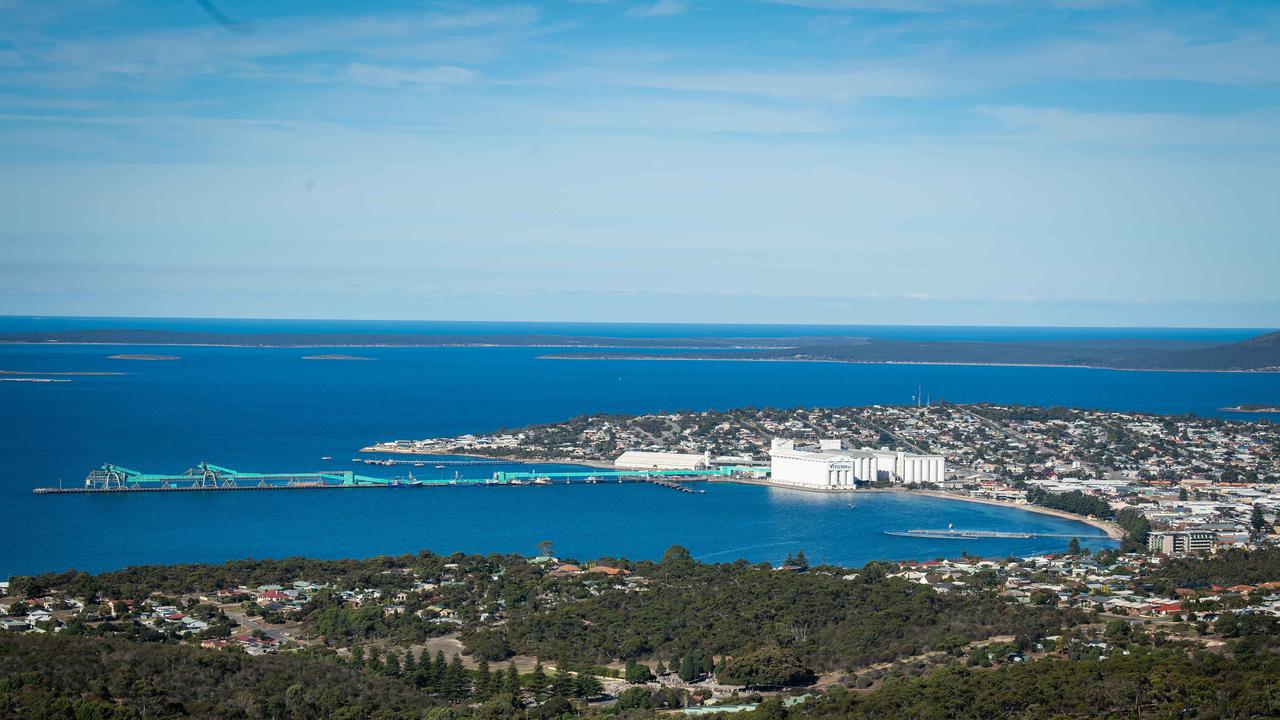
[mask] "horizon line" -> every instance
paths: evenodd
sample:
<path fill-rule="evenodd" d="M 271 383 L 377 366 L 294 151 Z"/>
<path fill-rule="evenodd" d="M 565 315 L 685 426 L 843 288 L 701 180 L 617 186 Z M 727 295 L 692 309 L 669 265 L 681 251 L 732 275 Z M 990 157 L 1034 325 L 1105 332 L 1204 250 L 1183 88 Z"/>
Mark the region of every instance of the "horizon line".
<path fill-rule="evenodd" d="M 0 314 L 0 319 L 18 319 L 35 320 L 50 319 L 137 320 L 225 320 L 259 322 L 283 322 L 414 323 L 465 323 L 555 325 L 620 325 L 635 326 L 658 325 L 697 326 L 815 327 L 930 328 L 985 329 L 1007 328 L 1012 329 L 1139 330 L 1205 330 L 1270 332 L 1280 330 L 1280 326 L 1144 325 L 1049 325 L 1013 324 L 836 323 L 828 322 L 779 322 L 630 320 L 526 320 L 504 319 L 405 319 L 235 316 L 93 315 L 49 314 Z"/>

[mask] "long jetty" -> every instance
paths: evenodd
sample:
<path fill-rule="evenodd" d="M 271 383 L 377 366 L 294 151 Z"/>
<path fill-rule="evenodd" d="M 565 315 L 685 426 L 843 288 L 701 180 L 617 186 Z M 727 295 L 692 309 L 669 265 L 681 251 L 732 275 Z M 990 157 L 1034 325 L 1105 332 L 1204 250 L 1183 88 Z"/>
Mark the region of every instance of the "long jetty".
<path fill-rule="evenodd" d="M 583 471 L 572 472 L 500 471 L 487 478 L 430 478 L 426 479 L 380 478 L 358 475 L 350 471 L 326 471 L 283 473 L 262 473 L 242 472 L 206 463 L 201 463 L 181 474 L 149 474 L 115 465 L 107 464 L 89 473 L 82 485 L 67 487 L 40 487 L 33 490 L 34 494 L 74 494 L 164 492 L 386 488 L 505 486 L 512 485 L 590 484 L 609 482 L 646 482 L 683 492 L 695 492 L 681 483 L 733 475 L 744 468 L 726 467 L 703 470 L 649 470 Z"/>

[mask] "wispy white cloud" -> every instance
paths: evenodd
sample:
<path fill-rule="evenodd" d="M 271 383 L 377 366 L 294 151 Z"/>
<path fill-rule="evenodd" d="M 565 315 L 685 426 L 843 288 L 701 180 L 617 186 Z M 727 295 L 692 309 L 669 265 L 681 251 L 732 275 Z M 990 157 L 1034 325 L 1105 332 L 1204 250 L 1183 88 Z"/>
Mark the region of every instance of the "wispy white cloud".
<path fill-rule="evenodd" d="M 510 109 L 524 122 L 528 121 L 537 126 L 562 129 L 694 133 L 824 134 L 835 132 L 839 126 L 829 115 L 820 111 L 794 108 L 764 106 L 750 103 L 699 99 L 663 98 L 620 98 L 622 99 L 578 102 L 568 106 L 517 108 Z"/>
<path fill-rule="evenodd" d="M 1013 72 L 1033 73 L 1042 77 L 1065 77 L 1095 79 L 1172 80 L 1222 84 L 1265 83 L 1280 82 L 1280 44 L 1274 34 L 1246 30 L 1204 39 L 1187 30 L 1140 28 L 1126 23 L 1102 27 L 1091 37 L 1059 39 L 1046 43 L 1040 48 L 1016 55 Z"/>
<path fill-rule="evenodd" d="M 789 100 L 828 102 L 844 102 L 866 97 L 911 97 L 931 94 L 939 90 L 940 80 L 922 71 L 888 67 L 837 71 L 798 71 L 644 72 L 587 73 L 569 76 L 573 81 L 614 86 L 694 93 L 734 95 Z"/>
<path fill-rule="evenodd" d="M 768 0 L 773 3 L 820 10 L 884 10 L 908 12 L 936 12 L 941 10 L 948 4 L 937 0 Z"/>
<path fill-rule="evenodd" d="M 477 72 L 461 67 L 448 65 L 420 68 L 404 68 L 362 63 L 351 63 L 346 67 L 345 78 L 359 84 L 385 88 L 393 88 L 405 85 L 453 85 L 470 83 L 477 78 Z"/>
<path fill-rule="evenodd" d="M 1073 111 L 1057 108 L 1040 108 L 1020 106 L 994 106 L 978 108 L 981 112 L 1002 122 L 1011 130 L 1048 141 L 1115 144 L 1129 147 L 1159 145 L 1197 146 L 1268 145 L 1280 143 L 1280 116 L 1275 113 L 1247 113 L 1216 117 L 1193 116 L 1165 113 L 1106 113 Z"/>
<path fill-rule="evenodd" d="M 871 10 L 922 13 L 935 13 L 951 11 L 970 10 L 977 8 L 1005 8 L 1021 6 L 1043 6 L 1076 9 L 1100 9 L 1138 5 L 1141 0 L 767 0 L 772 3 L 828 11 L 846 11 Z"/>
<path fill-rule="evenodd" d="M 26 68 L 9 79 L 30 84 L 87 86 L 102 81 L 165 79 L 215 75 L 249 75 L 268 72 L 267 65 L 301 57 L 304 64 L 317 55 L 345 55 L 353 61 L 416 62 L 433 60 L 454 63 L 484 62 L 500 55 L 517 42 L 544 31 L 537 8 L 517 5 L 441 12 L 385 13 L 338 18 L 294 17 L 254 22 L 252 32 L 229 33 L 222 29 L 198 26 L 49 41 L 42 33 L 15 40 L 15 52 Z M 296 67 L 284 74 L 300 72 Z"/>
<path fill-rule="evenodd" d="M 659 17 L 683 14 L 687 11 L 687 5 L 681 0 L 658 0 L 652 3 L 633 6 L 627 10 L 626 15 L 633 17 Z"/>

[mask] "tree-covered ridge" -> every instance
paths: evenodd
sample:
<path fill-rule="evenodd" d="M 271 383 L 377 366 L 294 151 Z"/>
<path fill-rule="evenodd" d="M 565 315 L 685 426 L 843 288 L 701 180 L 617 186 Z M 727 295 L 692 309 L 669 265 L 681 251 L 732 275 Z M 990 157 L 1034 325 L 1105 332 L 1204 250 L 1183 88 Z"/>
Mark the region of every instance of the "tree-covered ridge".
<path fill-rule="evenodd" d="M 1085 621 L 1081 614 L 1044 607 L 1012 607 L 987 590 L 942 595 L 930 588 L 898 578 L 884 578 L 885 567 L 871 563 L 849 578 L 844 570 L 823 567 L 799 574 L 740 563 L 716 565 L 697 564 L 677 547 L 658 565 L 637 564 L 649 581 L 643 592 L 607 592 L 573 603 L 512 608 L 509 620 L 497 628 L 475 628 L 464 636 L 468 645 L 499 658 L 511 653 L 595 662 L 616 658 L 683 656 L 693 651 L 716 655 L 738 655 L 774 645 L 786 649 L 817 670 L 835 670 L 912 655 L 925 650 L 1003 634 L 1037 637 L 1053 629 Z"/>
<path fill-rule="evenodd" d="M 1280 578 L 1280 549 L 1273 547 L 1266 547 L 1253 550 L 1243 549 L 1229 549 L 1208 557 L 1193 557 L 1171 558 L 1153 571 L 1152 576 L 1170 583 L 1178 587 L 1204 589 L 1214 586 L 1228 587 L 1237 585 L 1273 582 Z"/>
<path fill-rule="evenodd" d="M 660 563 L 607 560 L 616 573 L 563 574 L 518 556 L 439 556 L 428 553 L 357 561 L 240 561 L 226 564 L 142 567 L 94 576 L 74 572 L 15 579 L 13 590 L 33 597 L 55 592 L 102 604 L 107 616 L 122 598 L 162 598 L 196 612 L 213 592 L 270 582 L 287 584 L 300 577 L 324 584 L 290 609 L 268 612 L 247 601 L 239 605 L 270 623 L 290 619 L 328 646 L 339 647 L 379 640 L 410 643 L 459 628 L 469 652 L 494 662 L 519 654 L 578 664 L 685 655 L 732 656 L 776 646 L 801 659 L 813 670 L 838 670 L 1004 634 L 1033 637 L 1085 620 L 1080 612 L 1044 607 L 1011 606 L 996 594 L 994 574 L 964 590 L 945 594 L 901 578 L 883 577 L 893 566 L 872 563 L 854 574 L 842 568 L 813 568 L 799 573 L 748 564 L 700 564 L 677 546 Z M 70 629 L 83 634 L 127 632 L 134 611 L 90 627 L 78 622 Z M 167 636 L 142 630 L 133 635 L 163 641 Z M 440 624 L 438 614 L 446 612 L 453 622 Z"/>
<path fill-rule="evenodd" d="M 435 704 L 430 697 L 397 680 L 363 672 L 331 660 L 299 654 L 253 657 L 238 653 L 212 652 L 189 647 L 123 640 L 49 635 L 0 636 L 0 718 L 156 718 L 188 716 L 206 718 L 362 718 L 376 715 L 385 718 L 417 718 Z"/>
<path fill-rule="evenodd" d="M 814 701 L 788 709 L 771 700 L 738 720 L 829 718 L 1274 717 L 1280 622 L 1266 611 L 1280 571 L 1280 548 L 1161 563 L 1130 555 L 1114 560 L 1115 586 L 1161 593 L 1192 587 L 1177 609 L 1163 616 L 1059 604 L 1052 586 L 1073 584 L 1072 572 L 1111 560 L 1051 557 L 1064 571 L 1042 585 L 1033 580 L 1052 566 L 966 560 L 971 572 L 944 593 L 907 576 L 933 573 L 947 563 L 871 564 L 857 570 L 827 567 L 780 570 L 746 563 L 700 564 L 676 546 L 658 563 L 609 559 L 595 564 L 613 572 L 584 572 L 584 564 L 509 556 L 421 555 L 316 563 L 300 559 L 136 569 L 94 577 L 74 573 L 21 580 L 26 592 L 60 594 L 70 589 L 117 590 L 139 586 L 212 588 L 208 583 L 252 583 L 302 571 L 327 582 L 302 608 L 306 632 L 327 628 L 298 651 L 251 657 L 237 650 L 205 650 L 185 644 L 201 638 L 146 630 L 135 609 L 105 622 L 74 618 L 44 634 L 0 635 L 0 717 L 133 718 L 144 717 L 275 718 L 346 717 L 543 720 L 568 714 L 641 718 L 711 696 L 732 703 L 726 684 L 743 693 L 809 684 L 822 672 Z M 340 589 L 369 583 L 387 590 L 432 585 L 430 598 L 462 616 L 463 637 L 477 666 L 422 648 L 415 633 L 431 625 L 405 613 L 385 613 L 381 602 L 359 608 Z M 139 607 L 190 599 L 189 610 L 238 607 L 176 594 L 147 598 Z M 505 659 L 514 652 L 546 660 L 522 675 Z M 1040 586 L 1024 603 L 1013 600 L 1007 589 Z M 428 601 L 393 599 L 411 608 Z"/>
<path fill-rule="evenodd" d="M 103 595 L 118 599 L 143 599 L 154 593 L 173 595 L 268 584 L 286 584 L 302 578 L 320 583 L 388 590 L 403 589 L 412 584 L 412 576 L 402 571 L 409 569 L 430 575 L 440 573 L 449 562 L 465 557 L 472 562 L 502 562 L 496 558 L 488 559 L 477 556 L 442 556 L 425 551 L 416 555 L 380 556 L 363 559 L 318 560 L 301 557 L 262 560 L 246 559 L 217 564 L 201 563 L 135 566 L 93 575 L 73 570 L 65 572 L 12 578 L 11 585 L 12 594 L 40 595 L 53 590 L 80 597 Z"/>
<path fill-rule="evenodd" d="M 1057 658 L 1005 666 L 993 671 L 973 671 L 955 665 L 919 677 L 889 681 L 873 692 L 862 694 L 837 688 L 816 701 L 799 706 L 788 714 L 795 720 L 896 720 L 900 718 L 983 720 L 998 718 L 1212 718 L 1219 719 L 1280 717 L 1280 695 L 1276 691 L 1276 681 L 1280 676 L 1280 659 L 1274 652 L 1229 659 L 1209 652 L 1189 653 L 1183 648 L 1148 651 L 1144 650 L 1102 660 L 1069 660 Z"/>

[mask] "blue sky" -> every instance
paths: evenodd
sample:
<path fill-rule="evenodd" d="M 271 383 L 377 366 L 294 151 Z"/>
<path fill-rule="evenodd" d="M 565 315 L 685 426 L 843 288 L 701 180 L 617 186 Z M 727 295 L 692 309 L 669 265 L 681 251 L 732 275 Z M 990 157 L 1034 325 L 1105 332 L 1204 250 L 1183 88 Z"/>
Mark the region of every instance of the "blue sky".
<path fill-rule="evenodd" d="M 513 3 L 215 1 L 235 25 L 224 28 L 194 0 L 156 2 L 0 0 L 0 313 L 333 318 L 1088 325 L 1280 327 L 1280 7 L 1270 2 L 1193 3 L 1128 0 L 686 0 Z"/>

